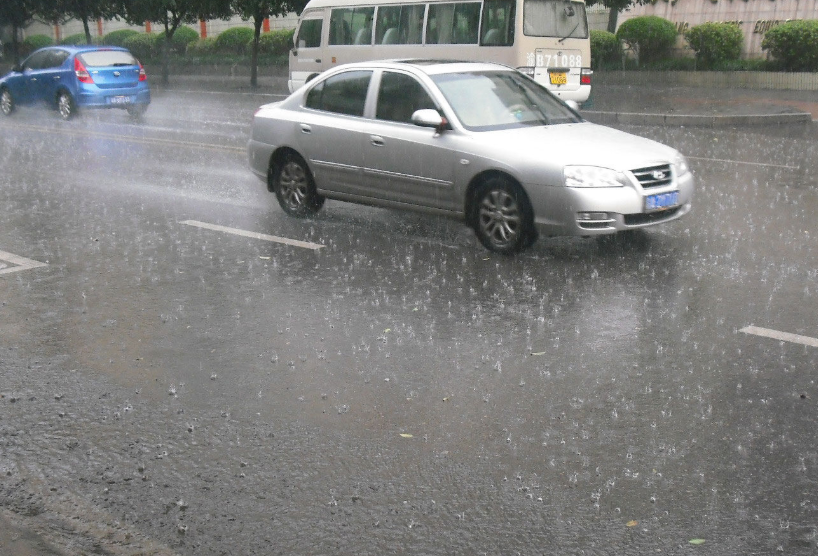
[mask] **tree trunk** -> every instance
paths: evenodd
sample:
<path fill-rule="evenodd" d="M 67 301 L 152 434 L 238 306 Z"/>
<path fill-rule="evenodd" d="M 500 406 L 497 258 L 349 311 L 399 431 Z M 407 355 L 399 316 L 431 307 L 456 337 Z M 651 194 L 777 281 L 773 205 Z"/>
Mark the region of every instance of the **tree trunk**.
<path fill-rule="evenodd" d="M 254 20 L 254 38 L 252 46 L 251 61 L 251 68 L 250 85 L 253 87 L 257 87 L 258 83 L 257 79 L 258 67 L 258 55 L 260 34 L 263 21 L 263 18 L 256 17 Z"/>
<path fill-rule="evenodd" d="M 170 41 L 171 37 L 169 34 L 169 27 L 167 17 L 165 21 L 164 41 L 162 41 L 162 83 L 166 85 L 169 83 L 169 73 Z"/>
<path fill-rule="evenodd" d="M 92 39 L 88 22 L 88 17 L 84 16 L 82 19 L 84 31 L 86 39 L 86 43 L 90 45 L 91 43 L 92 45 Z"/>
<path fill-rule="evenodd" d="M 615 8 L 609 8 L 609 14 L 607 27 L 607 31 L 612 33 L 616 33 L 617 22 L 619 10 Z"/>

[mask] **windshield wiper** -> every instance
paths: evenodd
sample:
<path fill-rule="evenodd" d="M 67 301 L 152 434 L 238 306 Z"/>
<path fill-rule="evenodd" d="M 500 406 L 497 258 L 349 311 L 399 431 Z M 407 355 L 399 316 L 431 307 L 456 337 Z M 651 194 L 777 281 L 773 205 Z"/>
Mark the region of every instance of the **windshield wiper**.
<path fill-rule="evenodd" d="M 578 27 L 581 21 L 577 21 L 577 23 L 570 33 L 566 36 L 559 39 L 558 40 L 557 42 L 560 43 L 564 42 L 566 39 L 571 37 Z"/>

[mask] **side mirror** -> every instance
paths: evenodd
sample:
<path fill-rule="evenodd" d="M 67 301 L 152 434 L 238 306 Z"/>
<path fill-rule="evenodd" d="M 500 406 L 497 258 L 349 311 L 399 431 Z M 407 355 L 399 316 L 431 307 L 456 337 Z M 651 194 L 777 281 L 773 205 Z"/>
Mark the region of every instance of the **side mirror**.
<path fill-rule="evenodd" d="M 568 2 L 564 8 L 564 12 L 567 17 L 574 17 L 575 13 L 574 7 L 569 3 Z"/>
<path fill-rule="evenodd" d="M 434 128 L 439 131 L 445 129 L 448 124 L 447 120 L 439 114 L 438 110 L 430 109 L 422 109 L 414 112 L 411 117 L 411 121 L 417 126 Z"/>

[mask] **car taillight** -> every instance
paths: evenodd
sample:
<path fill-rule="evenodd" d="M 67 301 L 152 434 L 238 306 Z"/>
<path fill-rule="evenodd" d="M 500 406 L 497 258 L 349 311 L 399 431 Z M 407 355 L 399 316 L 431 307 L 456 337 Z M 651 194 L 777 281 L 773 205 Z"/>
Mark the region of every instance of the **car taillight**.
<path fill-rule="evenodd" d="M 583 85 L 591 85 L 591 76 L 593 71 L 587 68 L 583 68 L 581 71 L 580 84 Z"/>
<path fill-rule="evenodd" d="M 79 58 L 74 58 L 74 67 L 75 73 L 78 79 L 82 83 L 93 84 L 94 82 L 91 76 Z"/>
<path fill-rule="evenodd" d="M 142 64 L 139 61 L 139 76 L 138 80 L 141 81 L 146 81 L 147 79 L 146 73 Z"/>

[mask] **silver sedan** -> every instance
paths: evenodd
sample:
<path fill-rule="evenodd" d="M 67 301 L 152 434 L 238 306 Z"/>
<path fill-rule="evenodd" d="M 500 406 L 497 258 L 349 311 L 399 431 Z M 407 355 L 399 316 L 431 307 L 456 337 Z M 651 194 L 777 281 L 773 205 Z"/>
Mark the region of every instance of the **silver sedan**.
<path fill-rule="evenodd" d="M 260 107 L 254 117 L 248 150 L 250 169 L 265 181 L 287 214 L 303 217 L 317 212 L 327 198 L 386 207 L 416 210 L 464 219 L 485 247 L 499 253 L 511 254 L 531 245 L 539 235 L 602 235 L 674 221 L 690 211 L 695 182 L 684 157 L 672 148 L 650 140 L 584 121 L 578 113 L 525 75 L 504 66 L 484 63 L 407 60 L 348 64 L 325 72 L 283 101 Z"/>

